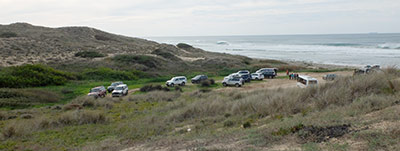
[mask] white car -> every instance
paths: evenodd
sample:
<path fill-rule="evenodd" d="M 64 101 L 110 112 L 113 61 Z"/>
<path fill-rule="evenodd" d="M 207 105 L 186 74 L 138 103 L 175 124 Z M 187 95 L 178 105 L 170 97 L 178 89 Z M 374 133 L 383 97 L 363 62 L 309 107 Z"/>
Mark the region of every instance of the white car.
<path fill-rule="evenodd" d="M 172 79 L 167 81 L 166 84 L 166 86 L 170 87 L 168 86 L 171 86 L 172 87 L 176 85 L 183 86 L 187 83 L 187 78 L 184 76 L 176 76 L 178 77 L 173 77 Z"/>
<path fill-rule="evenodd" d="M 232 86 L 241 87 L 244 83 L 244 79 L 239 77 L 225 77 L 223 81 L 222 80 L 222 85 L 225 86 Z"/>
<path fill-rule="evenodd" d="M 128 86 L 126 84 L 123 84 L 116 86 L 114 90 L 112 92 L 112 97 L 119 97 L 124 96 L 128 94 Z"/>
<path fill-rule="evenodd" d="M 264 79 L 264 75 L 261 73 L 252 73 L 251 76 L 252 80 L 263 80 Z"/>

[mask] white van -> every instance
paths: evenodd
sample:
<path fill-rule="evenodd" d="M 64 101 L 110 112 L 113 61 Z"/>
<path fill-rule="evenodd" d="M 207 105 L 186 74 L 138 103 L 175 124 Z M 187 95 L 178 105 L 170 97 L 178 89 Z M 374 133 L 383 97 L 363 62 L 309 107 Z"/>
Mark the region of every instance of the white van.
<path fill-rule="evenodd" d="M 308 76 L 303 75 L 299 75 L 297 82 L 297 86 L 301 88 L 305 88 L 311 86 L 316 86 L 318 84 L 318 80 L 315 78 Z"/>

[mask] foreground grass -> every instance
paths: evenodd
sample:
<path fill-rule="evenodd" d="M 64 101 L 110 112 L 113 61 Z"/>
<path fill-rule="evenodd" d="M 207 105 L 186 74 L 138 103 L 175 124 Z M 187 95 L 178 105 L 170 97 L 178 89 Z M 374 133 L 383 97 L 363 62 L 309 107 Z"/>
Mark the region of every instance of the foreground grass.
<path fill-rule="evenodd" d="M 0 113 L 1 142 L 0 150 L 69 150 L 73 149 L 84 150 L 116 150 L 139 144 L 143 145 L 143 150 L 151 150 L 157 147 L 173 150 L 186 149 L 199 149 L 210 150 L 214 149 L 255 150 L 276 149 L 275 146 L 288 146 L 292 149 L 315 150 L 358 150 L 369 149 L 378 150 L 382 149 L 397 150 L 400 133 L 396 128 L 400 125 L 399 110 L 400 73 L 395 70 L 376 74 L 350 77 L 346 77 L 316 88 L 300 89 L 278 89 L 274 90 L 262 89 L 247 92 L 231 91 L 216 91 L 206 92 L 198 91 L 198 86 L 191 86 L 185 87 L 183 92 L 176 91 L 164 92 L 156 91 L 133 95 L 123 99 L 117 98 L 94 99 L 83 97 L 77 97 L 59 109 L 53 107 L 49 108 L 44 107 Z M 351 129 L 338 137 L 340 141 L 324 140 L 326 136 L 313 133 L 306 128 L 314 128 L 322 131 L 331 126 L 337 126 L 350 123 Z M 387 128 L 379 129 L 380 123 L 390 123 Z M 359 148 L 355 148 L 351 142 L 360 142 Z M 80 89 L 84 92 L 86 88 L 80 86 Z M 131 86 L 138 84 L 133 82 Z M 92 83 L 96 85 L 103 83 Z"/>

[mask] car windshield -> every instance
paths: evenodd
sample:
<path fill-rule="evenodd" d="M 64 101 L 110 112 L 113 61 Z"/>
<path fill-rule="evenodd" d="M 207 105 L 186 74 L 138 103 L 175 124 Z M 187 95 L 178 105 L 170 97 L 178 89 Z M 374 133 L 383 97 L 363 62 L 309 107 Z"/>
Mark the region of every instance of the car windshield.
<path fill-rule="evenodd" d="M 258 74 L 252 74 L 252 76 L 258 76 Z"/>
<path fill-rule="evenodd" d="M 116 90 L 123 90 L 123 87 L 117 87 Z"/>
<path fill-rule="evenodd" d="M 99 92 L 100 90 L 100 88 L 93 88 L 95 89 L 91 89 L 90 92 Z"/>
<path fill-rule="evenodd" d="M 111 86 L 116 86 L 120 83 L 112 83 Z"/>
<path fill-rule="evenodd" d="M 194 79 L 198 79 L 202 77 L 202 75 L 198 75 L 194 77 Z"/>

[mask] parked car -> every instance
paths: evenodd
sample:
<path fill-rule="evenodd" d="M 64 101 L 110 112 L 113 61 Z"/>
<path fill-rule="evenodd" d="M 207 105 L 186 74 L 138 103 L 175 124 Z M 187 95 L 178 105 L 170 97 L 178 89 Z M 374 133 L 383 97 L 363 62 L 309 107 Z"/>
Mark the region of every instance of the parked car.
<path fill-rule="evenodd" d="M 123 84 L 123 82 L 119 81 L 118 82 L 114 82 L 109 86 L 107 87 L 107 91 L 110 93 L 114 90 L 116 86 Z"/>
<path fill-rule="evenodd" d="M 100 86 L 90 89 L 90 93 L 89 91 L 88 96 L 92 96 L 96 98 L 101 97 L 105 97 L 107 94 L 107 92 L 104 86 Z"/>
<path fill-rule="evenodd" d="M 203 81 L 208 79 L 209 78 L 205 75 L 199 75 L 195 76 L 195 77 L 191 79 L 191 81 L 193 84 L 200 83 Z"/>
<path fill-rule="evenodd" d="M 128 86 L 126 84 L 122 84 L 117 86 L 116 86 L 114 90 L 112 92 L 112 97 L 119 97 L 127 95 L 129 90 L 128 91 Z"/>
<path fill-rule="evenodd" d="M 275 78 L 277 75 L 277 70 L 279 69 L 275 68 L 263 68 L 258 70 L 257 69 L 256 73 L 260 73 L 264 75 L 265 78 Z"/>
<path fill-rule="evenodd" d="M 251 76 L 250 72 L 247 70 L 240 70 L 242 71 L 238 71 L 237 74 L 240 75 L 241 79 L 242 77 L 244 81 L 247 82 L 251 82 L 252 77 Z"/>
<path fill-rule="evenodd" d="M 252 73 L 251 76 L 252 80 L 263 80 L 264 79 L 264 75 L 260 73 Z"/>
<path fill-rule="evenodd" d="M 323 80 L 331 80 L 331 81 L 336 79 L 337 77 L 337 75 L 335 74 L 326 74 L 328 75 L 324 75 L 323 78 L 322 76 Z"/>
<path fill-rule="evenodd" d="M 232 86 L 241 87 L 244 83 L 244 79 L 239 77 L 225 77 L 223 81 L 222 80 L 222 85 L 225 86 Z"/>
<path fill-rule="evenodd" d="M 317 86 L 318 84 L 318 80 L 315 78 L 308 76 L 303 75 L 299 75 L 297 82 L 297 86 L 301 88 L 304 88 L 312 86 Z"/>
<path fill-rule="evenodd" d="M 184 86 L 187 82 L 187 80 L 185 76 L 176 76 L 178 77 L 173 77 L 172 79 L 167 81 L 166 84 L 167 87 L 172 86 L 172 87 L 176 85 Z"/>

